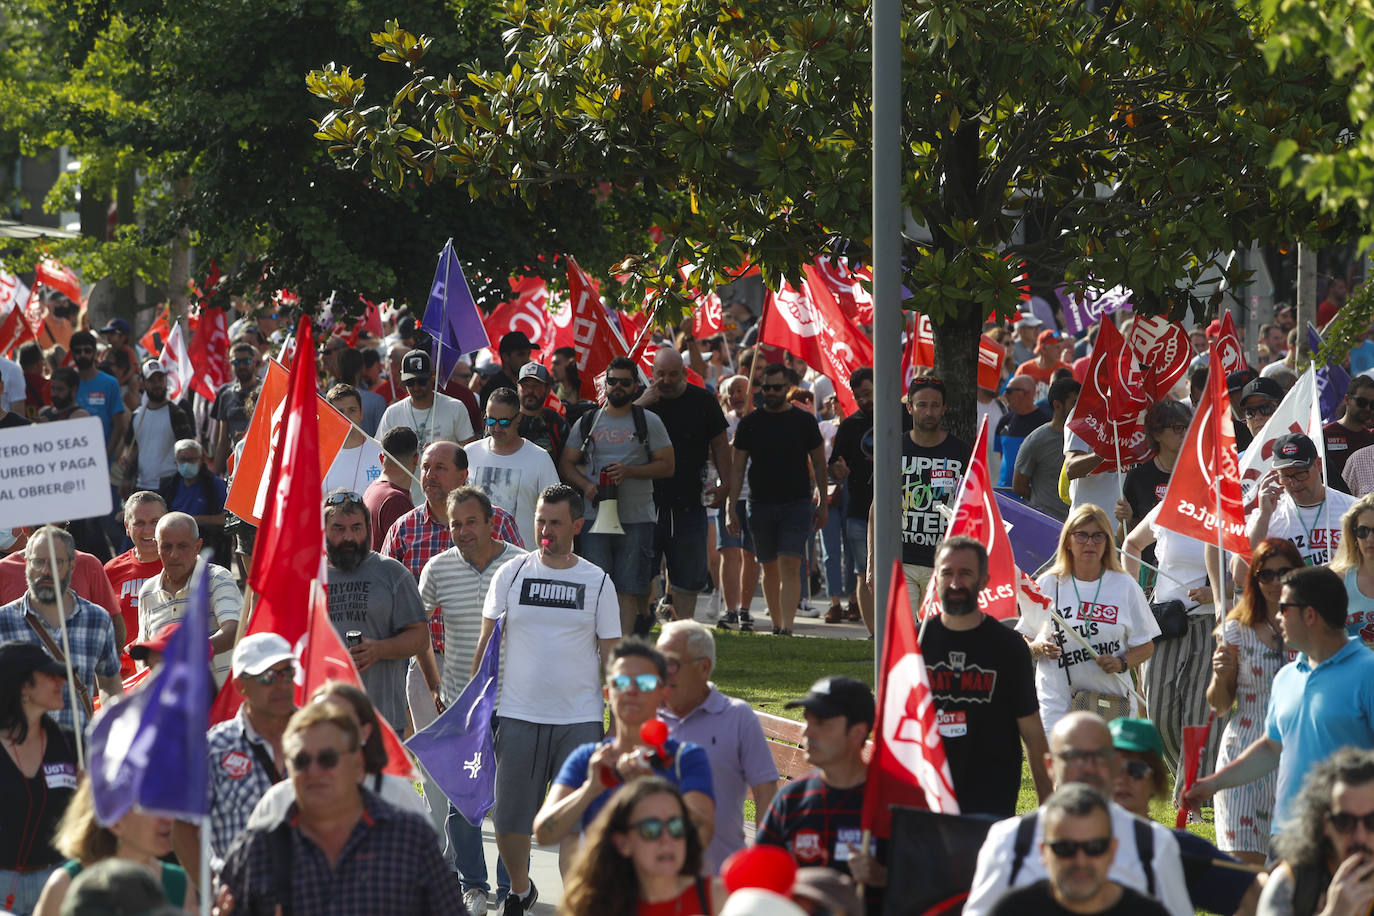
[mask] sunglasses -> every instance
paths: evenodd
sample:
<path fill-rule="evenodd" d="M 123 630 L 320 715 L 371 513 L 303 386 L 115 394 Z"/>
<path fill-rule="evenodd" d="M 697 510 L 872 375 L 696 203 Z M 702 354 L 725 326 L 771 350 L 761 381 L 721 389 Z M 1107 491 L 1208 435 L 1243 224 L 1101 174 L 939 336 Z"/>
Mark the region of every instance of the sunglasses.
<path fill-rule="evenodd" d="M 1294 567 L 1284 567 L 1277 569 L 1261 569 L 1256 574 L 1256 579 L 1263 584 L 1270 584 L 1276 580 L 1280 579 L 1292 571 Z M 1367 529 L 1373 531 L 1374 529 Z"/>
<path fill-rule="evenodd" d="M 1269 417 L 1275 412 L 1277 405 L 1271 402 L 1256 406 L 1243 408 L 1243 415 L 1246 420 L 1261 416 L 1264 417 Z"/>
<path fill-rule="evenodd" d="M 290 681 L 294 679 L 295 673 L 295 666 L 288 666 L 284 668 L 270 670 L 257 675 L 249 676 L 258 684 L 264 686 L 270 686 L 279 681 Z"/>
<path fill-rule="evenodd" d="M 686 823 L 682 816 L 678 815 L 665 819 L 654 817 L 642 819 L 630 825 L 643 839 L 650 841 L 659 839 L 666 829 L 667 835 L 675 840 L 685 837 Z"/>
<path fill-rule="evenodd" d="M 785 390 L 788 386 L 784 384 L 761 384 L 759 387 L 761 391 L 769 392 L 772 391 L 780 391 Z"/>
<path fill-rule="evenodd" d="M 1110 837 L 1082 841 L 1064 840 L 1047 841 L 1045 845 L 1060 859 L 1072 859 L 1081 851 L 1092 858 L 1097 858 L 1106 854 L 1110 847 L 1111 841 Z"/>
<path fill-rule="evenodd" d="M 1149 764 L 1145 761 L 1132 759 L 1124 762 L 1121 770 L 1131 779 L 1137 781 L 1141 781 L 1145 780 L 1151 776 L 1153 771 Z"/>
<path fill-rule="evenodd" d="M 250 358 L 236 358 L 231 361 L 231 366 L 250 366 L 254 361 Z"/>
<path fill-rule="evenodd" d="M 1083 544 L 1091 543 L 1096 544 L 1104 543 L 1107 539 L 1107 533 L 1100 531 L 1093 532 L 1079 531 L 1072 532 L 1072 537 L 1076 543 Z"/>
<path fill-rule="evenodd" d="M 1355 537 L 1362 540 L 1374 533 L 1374 529 L 1368 526 L 1358 525 L 1354 530 Z"/>
<path fill-rule="evenodd" d="M 1280 614 L 1286 613 L 1291 609 L 1296 609 L 1301 610 L 1308 606 L 1304 603 L 1300 602 L 1280 602 L 1279 605 Z"/>
<path fill-rule="evenodd" d="M 607 387 L 614 386 L 632 387 L 635 383 L 634 379 L 626 377 L 612 377 L 606 376 L 605 383 Z"/>
<path fill-rule="evenodd" d="M 1374 833 L 1374 811 L 1359 815 L 1347 812 L 1333 812 L 1327 812 L 1327 819 L 1333 829 L 1339 833 L 1345 834 L 1352 833 L 1358 824 L 1362 824 L 1367 832 Z"/>
<path fill-rule="evenodd" d="M 404 380 L 402 384 L 407 388 L 428 386 L 430 382 L 428 378 L 421 379 Z"/>
<path fill-rule="evenodd" d="M 334 493 L 325 499 L 325 506 L 330 507 L 346 504 L 352 504 L 363 505 L 364 502 L 361 496 L 355 492 L 349 492 Z"/>
<path fill-rule="evenodd" d="M 1359 409 L 1367 409 L 1374 405 L 1374 400 L 1364 398 L 1357 396 L 1352 396 L 1350 399 Z"/>
<path fill-rule="evenodd" d="M 315 755 L 302 751 L 290 758 L 294 770 L 298 772 L 305 772 L 316 762 L 322 770 L 331 770 L 338 766 L 342 756 L 341 752 L 332 748 L 326 748 Z"/>
<path fill-rule="evenodd" d="M 639 692 L 648 692 L 657 689 L 663 682 L 657 674 L 644 674 L 633 676 L 622 674 L 610 678 L 608 682 L 611 689 L 617 692 L 627 692 L 633 684 Z"/>
<path fill-rule="evenodd" d="M 490 427 L 499 426 L 503 428 L 509 427 L 514 422 L 514 418 L 497 418 L 487 417 L 485 420 L 485 426 Z"/>

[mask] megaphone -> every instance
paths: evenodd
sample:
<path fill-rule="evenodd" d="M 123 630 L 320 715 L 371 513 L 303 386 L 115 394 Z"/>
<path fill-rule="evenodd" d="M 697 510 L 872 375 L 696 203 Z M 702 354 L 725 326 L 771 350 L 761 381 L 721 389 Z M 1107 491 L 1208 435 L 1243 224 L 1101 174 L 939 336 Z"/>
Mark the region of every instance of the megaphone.
<path fill-rule="evenodd" d="M 606 474 L 602 472 L 598 486 L 597 515 L 589 533 L 623 535 L 625 531 L 620 523 L 618 511 L 618 485 L 610 480 Z"/>

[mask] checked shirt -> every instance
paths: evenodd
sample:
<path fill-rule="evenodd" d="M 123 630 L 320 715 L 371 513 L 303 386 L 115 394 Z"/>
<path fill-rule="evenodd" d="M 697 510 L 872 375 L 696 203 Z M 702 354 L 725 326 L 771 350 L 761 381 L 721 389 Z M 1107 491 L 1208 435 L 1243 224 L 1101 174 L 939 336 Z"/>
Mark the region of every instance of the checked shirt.
<path fill-rule="evenodd" d="M 119 648 L 116 644 L 113 622 L 108 611 L 68 591 L 66 599 L 67 605 L 75 598 L 75 608 L 65 620 L 73 672 L 94 699 L 97 695 L 96 675 L 115 678 L 120 672 Z M 42 646 L 42 642 L 25 621 L 25 612 L 29 607 L 28 596 L 27 592 L 23 597 L 0 608 L 0 642 L 22 641 Z M 69 685 L 63 684 L 64 703 L 63 709 L 50 713 L 60 726 L 74 732 L 82 732 L 85 726 L 84 710 L 80 712 L 81 724 L 77 726 L 75 708 Z M 57 647 L 62 648 L 63 643 L 60 630 L 51 628 L 44 619 L 42 623 Z"/>

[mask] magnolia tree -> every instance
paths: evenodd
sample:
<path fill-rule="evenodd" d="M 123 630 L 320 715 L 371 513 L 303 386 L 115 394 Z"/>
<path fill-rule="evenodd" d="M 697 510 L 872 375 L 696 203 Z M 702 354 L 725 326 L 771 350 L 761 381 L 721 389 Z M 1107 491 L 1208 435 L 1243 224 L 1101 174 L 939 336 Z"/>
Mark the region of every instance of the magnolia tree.
<path fill-rule="evenodd" d="M 971 438 L 978 331 L 988 315 L 1009 316 L 1018 305 L 1021 265 L 1043 289 L 1061 282 L 1131 288 L 1137 308 L 1180 317 L 1216 298 L 1204 276 L 1241 280 L 1226 255 L 1254 241 L 1316 235 L 1312 208 L 1273 180 L 1267 166 L 1278 143 L 1304 135 L 1335 137 L 1349 122 L 1343 87 L 1301 59 L 1268 68 L 1255 41 L 1267 28 L 1253 10 L 1181 0 L 912 0 L 903 5 L 903 204 L 910 214 L 903 244 L 904 307 L 929 314 L 935 327 L 935 368 L 951 385 L 952 429 Z M 662 239 L 595 268 L 629 275 L 629 300 L 657 289 L 663 321 L 688 308 L 677 268 L 691 262 L 719 281 L 750 260 L 775 289 L 817 253 L 869 260 L 871 199 L 869 4 L 864 0 L 688 0 L 506 1 L 503 66 L 432 73 L 424 57 L 431 41 L 393 21 L 371 37 L 383 60 L 406 71 L 405 85 L 382 99 L 368 96 L 368 80 L 344 62 L 311 72 L 308 89 L 333 104 L 316 135 L 341 162 L 400 186 L 410 179 L 463 186 L 475 197 L 517 197 L 533 205 L 558 186 L 580 185 L 649 210 Z"/>

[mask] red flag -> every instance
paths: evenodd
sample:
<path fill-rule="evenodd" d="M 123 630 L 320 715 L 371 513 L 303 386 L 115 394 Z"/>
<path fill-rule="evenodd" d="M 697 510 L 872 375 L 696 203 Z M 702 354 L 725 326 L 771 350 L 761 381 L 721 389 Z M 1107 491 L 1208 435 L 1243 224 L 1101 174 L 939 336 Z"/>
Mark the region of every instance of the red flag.
<path fill-rule="evenodd" d="M 846 258 L 829 258 L 817 256 L 813 261 L 817 276 L 825 282 L 833 297 L 847 315 L 864 325 L 871 325 L 873 321 L 872 295 L 863 287 L 858 274 L 851 270 Z"/>
<path fill-rule="evenodd" d="M 203 308 L 189 348 L 189 355 L 192 368 L 191 388 L 209 401 L 215 401 L 219 387 L 228 383 L 231 377 L 229 362 L 229 342 L 225 315 L 219 307 Z"/>
<path fill-rule="evenodd" d="M 1019 575 L 1008 535 L 997 504 L 987 463 L 989 432 L 987 418 L 983 416 L 967 470 L 960 481 L 952 507 L 952 518 L 945 536 L 966 535 L 985 545 L 988 553 L 988 583 L 978 596 L 980 610 L 997 619 L 1008 619 L 1017 616 Z M 920 607 L 921 618 L 940 611 L 935 578 L 931 577 Z M 913 499 L 912 495 L 905 495 L 903 499 Z"/>
<path fill-rule="evenodd" d="M 1184 797 L 1194 784 L 1205 752 L 1215 717 L 1215 712 L 1210 712 L 1205 725 L 1199 726 L 1185 726 L 1183 730 L 1183 745 L 1182 758 L 1185 768 L 1185 784 L 1179 796 Z M 1178 810 L 1176 817 L 1176 829 L 1181 830 L 1186 827 L 1190 806 L 1185 802 Z"/>
<path fill-rule="evenodd" d="M 62 294 L 79 306 L 83 301 L 80 283 L 75 273 L 52 259 L 45 259 L 36 264 L 34 286 L 45 286 Z"/>
<path fill-rule="evenodd" d="M 1193 360 L 1193 352 L 1187 330 L 1178 322 L 1173 322 L 1162 316 L 1146 316 L 1132 312 L 1132 323 L 1128 338 L 1144 373 L 1144 389 L 1150 400 L 1156 402 L 1164 399 L 1187 371 Z"/>
<path fill-rule="evenodd" d="M 653 380 L 654 362 L 660 345 L 647 337 L 641 341 L 640 349 L 632 355 L 647 378 Z M 704 379 L 690 365 L 686 365 L 684 359 L 684 373 L 686 381 L 690 384 L 700 388 L 705 388 Z"/>
<path fill-rule="evenodd" d="M 549 359 L 555 346 L 554 329 L 547 306 L 549 296 L 547 287 L 543 280 L 536 277 L 522 277 L 509 280 L 515 298 L 497 305 L 483 320 L 484 329 L 493 345 L 488 349 L 494 359 L 500 359 L 496 349 L 500 339 L 506 334 L 515 331 L 523 332 L 532 342 L 539 345 L 538 358 L 542 361 Z"/>
<path fill-rule="evenodd" d="M 249 574 L 249 583 L 257 595 L 257 601 L 243 635 L 275 631 L 294 647 L 306 632 L 313 585 L 321 567 L 324 544 L 315 355 L 310 317 L 304 314 L 297 325 L 298 346 L 277 447 L 273 449 L 268 494 Z M 217 698 L 212 714 L 212 723 L 233 716 L 242 700 L 230 677 Z"/>
<path fill-rule="evenodd" d="M 1226 374 L 1246 368 L 1247 364 L 1245 360 L 1243 346 L 1237 332 L 1230 311 L 1222 316 L 1218 337 L 1215 343 L 1221 366 Z"/>
<path fill-rule="evenodd" d="M 1116 469 L 1118 454 L 1123 466 L 1143 461 L 1150 453 L 1143 427 L 1142 415 L 1150 402 L 1143 390 L 1143 381 L 1138 363 L 1111 320 L 1104 317 L 1093 351 L 1088 373 L 1068 428 L 1087 443 L 1105 461 L 1095 473 Z"/>
<path fill-rule="evenodd" d="M 874 744 L 865 787 L 861 827 L 882 838 L 891 833 L 890 805 L 907 805 L 949 814 L 960 813 L 938 725 L 934 700 L 909 605 L 905 578 L 899 561 L 894 561 L 887 611 L 887 632 L 883 643 L 882 678 L 878 689 L 873 737 Z"/>
<path fill-rule="evenodd" d="M 915 367 L 934 367 L 934 348 L 933 329 L 929 316 L 923 313 L 916 313 L 915 332 L 909 332 L 904 358 L 904 380 L 907 385 L 913 376 Z M 979 337 L 977 383 L 979 387 L 994 391 L 1000 388 L 1001 374 L 1006 352 L 1005 348 L 985 334 Z"/>
<path fill-rule="evenodd" d="M 1184 441 L 1156 520 L 1159 526 L 1209 544 L 1217 543 L 1218 500 L 1220 504 L 1223 548 L 1246 557 L 1250 555 L 1250 544 L 1246 533 L 1239 472 L 1229 398 L 1224 373 L 1209 371 L 1208 380 Z M 1217 342 L 1210 344 L 1209 366 L 1222 365 Z"/>
<path fill-rule="evenodd" d="M 873 351 L 871 342 L 855 320 L 844 313 L 827 286 L 810 264 L 803 267 L 804 278 L 800 293 L 787 284 L 776 294 L 770 291 L 764 305 L 765 316 L 760 336 L 760 343 L 773 345 L 802 358 L 808 365 L 830 378 L 845 415 L 853 414 L 858 408 L 848 384 L 849 375 L 860 366 L 873 366 Z"/>
<path fill-rule="evenodd" d="M 355 323 L 353 328 L 346 338 L 346 342 L 349 347 L 355 347 L 364 330 L 371 335 L 380 338 L 384 336 L 380 312 L 375 303 L 360 297 L 360 301 L 365 305 L 364 315 Z"/>
<path fill-rule="evenodd" d="M 609 362 L 617 356 L 626 355 L 628 348 L 616 329 L 612 326 L 594 280 L 569 255 L 567 272 L 571 306 L 554 316 L 555 332 L 554 347 L 571 346 L 576 352 L 576 362 L 580 373 L 581 395 L 584 399 L 597 399 L 597 379 L 603 375 Z"/>
<path fill-rule="evenodd" d="M 24 319 L 24 305 L 29 294 L 29 289 L 18 277 L 0 270 L 0 355 L 6 354 L 23 339 L 26 326 Z"/>
<path fill-rule="evenodd" d="M 171 326 L 169 321 L 170 313 L 169 309 L 164 310 L 139 340 L 140 345 L 147 354 L 160 354 L 165 343 L 170 334 Z"/>

